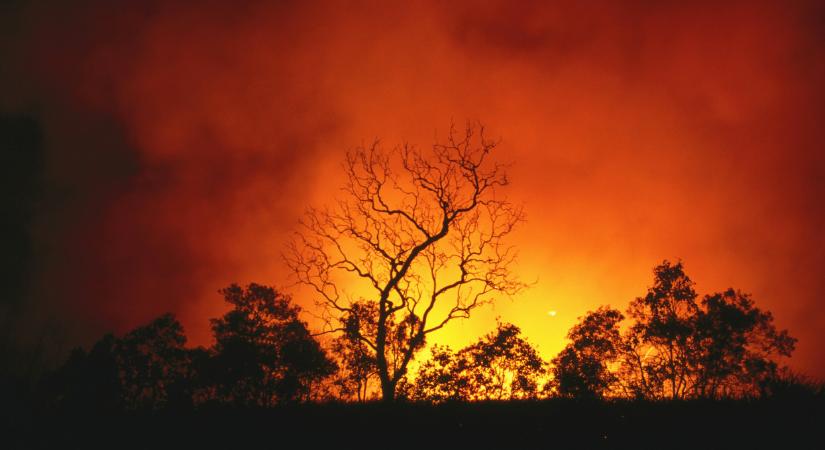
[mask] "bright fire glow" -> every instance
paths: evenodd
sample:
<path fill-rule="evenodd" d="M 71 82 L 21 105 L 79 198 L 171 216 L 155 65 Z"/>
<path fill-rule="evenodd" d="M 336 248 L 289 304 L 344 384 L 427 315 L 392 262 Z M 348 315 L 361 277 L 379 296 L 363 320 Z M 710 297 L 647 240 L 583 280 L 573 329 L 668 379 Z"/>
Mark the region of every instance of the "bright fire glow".
<path fill-rule="evenodd" d="M 652 268 L 664 259 L 681 259 L 701 294 L 735 286 L 749 293 L 800 341 L 792 365 L 815 376 L 825 376 L 823 289 L 825 166 L 822 126 L 825 121 L 825 56 L 819 12 L 801 2 L 722 2 L 711 9 L 688 2 L 615 2 L 594 7 L 591 2 L 412 2 L 399 8 L 397 2 L 315 6 L 311 2 L 171 3 L 164 8 L 128 9 L 116 2 L 92 2 L 52 12 L 46 5 L 25 9 L 16 67 L 26 67 L 4 107 L 43 110 L 53 184 L 60 186 L 59 207 L 36 224 L 50 252 L 34 283 L 40 298 L 65 310 L 67 332 L 97 337 L 108 329 L 126 330 L 168 310 L 178 314 L 195 344 L 209 343 L 209 319 L 226 310 L 216 291 L 231 282 L 262 282 L 285 288 L 311 314 L 314 296 L 291 282 L 280 255 L 305 206 L 330 204 L 339 191 L 344 150 L 379 137 L 388 147 L 405 141 L 426 146 L 454 120 L 478 119 L 502 139 L 496 159 L 512 162 L 508 198 L 524 204 L 528 220 L 511 240 L 521 250 L 517 272 L 533 286 L 515 298 L 504 298 L 434 335 L 439 341 L 461 347 L 493 329 L 497 319 L 517 324 L 546 358 L 555 355 L 578 316 L 605 303 L 622 309 L 652 282 Z"/>

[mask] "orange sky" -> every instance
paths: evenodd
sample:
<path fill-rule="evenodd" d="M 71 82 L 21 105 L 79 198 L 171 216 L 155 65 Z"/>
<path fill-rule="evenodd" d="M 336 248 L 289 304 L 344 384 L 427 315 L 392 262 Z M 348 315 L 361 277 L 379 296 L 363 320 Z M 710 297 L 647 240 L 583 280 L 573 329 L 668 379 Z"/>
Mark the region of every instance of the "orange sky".
<path fill-rule="evenodd" d="M 447 329 L 440 338 L 459 346 L 492 329 L 496 315 L 521 327 L 547 358 L 557 352 L 576 317 L 606 302 L 622 309 L 651 283 L 653 266 L 665 259 L 682 259 L 700 294 L 732 287 L 748 292 L 800 341 L 792 366 L 825 377 L 823 279 L 825 211 L 820 203 L 825 190 L 825 82 L 825 9 L 802 2 L 609 2 L 414 2 L 399 8 L 380 3 L 247 2 L 232 7 L 219 2 L 147 2 L 127 8 L 90 0 L 71 4 L 22 2 L 12 12 L 1 53 L 12 63 L 2 74 L 2 112 L 34 114 L 45 129 L 50 193 L 34 229 L 41 249 L 32 301 L 65 317 L 67 333 L 87 339 L 107 329 L 125 330 L 169 309 L 177 313 L 196 343 L 208 337 L 208 319 L 224 311 L 216 290 L 233 281 L 290 285 L 280 254 L 305 205 L 329 202 L 341 180 L 337 170 L 347 149 L 378 137 L 390 145 L 404 141 L 427 146 L 454 121 L 480 120 L 501 140 L 499 157 L 513 161 L 509 198 L 525 204 L 528 220 L 513 240 L 521 249 L 520 273 L 537 285 L 512 301 L 505 301 Z M 312 300 L 299 289 L 288 289 L 307 307 Z"/>

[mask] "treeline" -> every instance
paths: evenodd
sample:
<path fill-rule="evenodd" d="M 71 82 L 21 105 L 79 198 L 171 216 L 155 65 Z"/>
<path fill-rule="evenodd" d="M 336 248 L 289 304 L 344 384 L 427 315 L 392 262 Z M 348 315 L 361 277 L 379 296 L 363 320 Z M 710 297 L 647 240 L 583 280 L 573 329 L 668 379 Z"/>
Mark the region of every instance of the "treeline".
<path fill-rule="evenodd" d="M 399 384 L 396 399 L 429 402 L 532 399 L 553 397 L 576 398 L 705 399 L 764 397 L 793 393 L 822 395 L 822 385 L 792 373 L 779 362 L 792 354 L 796 340 L 774 326 L 771 314 L 756 307 L 749 295 L 733 290 L 698 297 L 681 263 L 665 262 L 654 269 L 654 282 L 645 296 L 633 300 L 626 314 L 606 306 L 588 313 L 568 332 L 569 344 L 551 361 L 545 361 L 514 324 L 499 323 L 496 329 L 462 350 L 436 344 L 414 374 L 404 377 Z M 120 337 L 106 335 L 88 351 L 74 349 L 66 363 L 40 380 L 35 393 L 38 406 L 51 410 L 93 409 L 99 411 L 193 408 L 208 405 L 267 407 L 288 403 L 320 401 L 363 401 L 377 398 L 381 391 L 373 348 L 357 336 L 368 335 L 375 326 L 375 304 L 367 301 L 360 302 L 345 322 L 348 327 L 324 346 L 310 331 L 289 297 L 267 286 L 252 284 L 245 287 L 234 285 L 220 291 L 232 310 L 210 322 L 215 342 L 211 347 L 188 348 L 182 325 L 169 313 Z M 402 342 L 407 328 L 403 322 L 388 328 Z"/>

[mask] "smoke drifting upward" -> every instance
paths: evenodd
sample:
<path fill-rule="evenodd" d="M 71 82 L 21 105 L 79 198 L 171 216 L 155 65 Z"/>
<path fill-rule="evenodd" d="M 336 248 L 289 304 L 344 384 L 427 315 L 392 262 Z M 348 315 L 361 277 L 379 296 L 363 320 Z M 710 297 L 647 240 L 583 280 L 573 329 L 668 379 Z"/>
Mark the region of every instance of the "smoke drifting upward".
<path fill-rule="evenodd" d="M 515 161 L 509 197 L 526 203 L 529 221 L 519 234 L 524 278 L 540 280 L 534 289 L 442 334 L 446 342 L 465 342 L 490 329 L 495 315 L 516 323 L 548 355 L 556 352 L 575 317 L 605 302 L 621 308 L 651 282 L 650 269 L 664 258 L 683 258 L 701 293 L 734 286 L 749 292 L 801 341 L 792 366 L 825 377 L 825 354 L 817 346 L 825 326 L 825 309 L 818 295 L 825 287 L 820 268 L 825 264 L 825 212 L 820 204 L 825 192 L 825 89 L 825 10 L 814 3 L 677 3 L 491 2 L 417 3 L 399 8 L 372 1 L 345 7 L 337 3 L 275 2 L 145 2 L 127 7 L 103 1 L 13 3 L 3 8 L 1 113 L 33 117 L 43 131 L 44 185 L 31 228 L 34 250 L 28 301 L 33 309 L 56 315 L 77 341 L 111 329 L 122 331 L 165 311 L 176 311 L 197 343 L 207 341 L 208 321 L 223 309 L 216 290 L 232 281 L 289 284 L 279 253 L 305 206 L 327 202 L 337 193 L 337 169 L 346 149 L 379 136 L 388 146 L 404 140 L 426 146 L 454 120 L 480 119 L 502 140 L 502 154 Z M 307 294 L 295 289 L 296 301 L 311 306 Z"/>

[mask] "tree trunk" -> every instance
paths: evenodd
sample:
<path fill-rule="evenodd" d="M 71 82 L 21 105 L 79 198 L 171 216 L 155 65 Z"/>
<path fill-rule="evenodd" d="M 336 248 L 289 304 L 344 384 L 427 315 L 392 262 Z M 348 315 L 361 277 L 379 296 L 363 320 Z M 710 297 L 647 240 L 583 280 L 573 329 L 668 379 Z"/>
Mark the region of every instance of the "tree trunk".
<path fill-rule="evenodd" d="M 382 401 L 385 403 L 393 403 L 395 400 L 395 393 L 396 383 L 393 383 L 390 379 L 384 380 L 382 376 Z"/>

